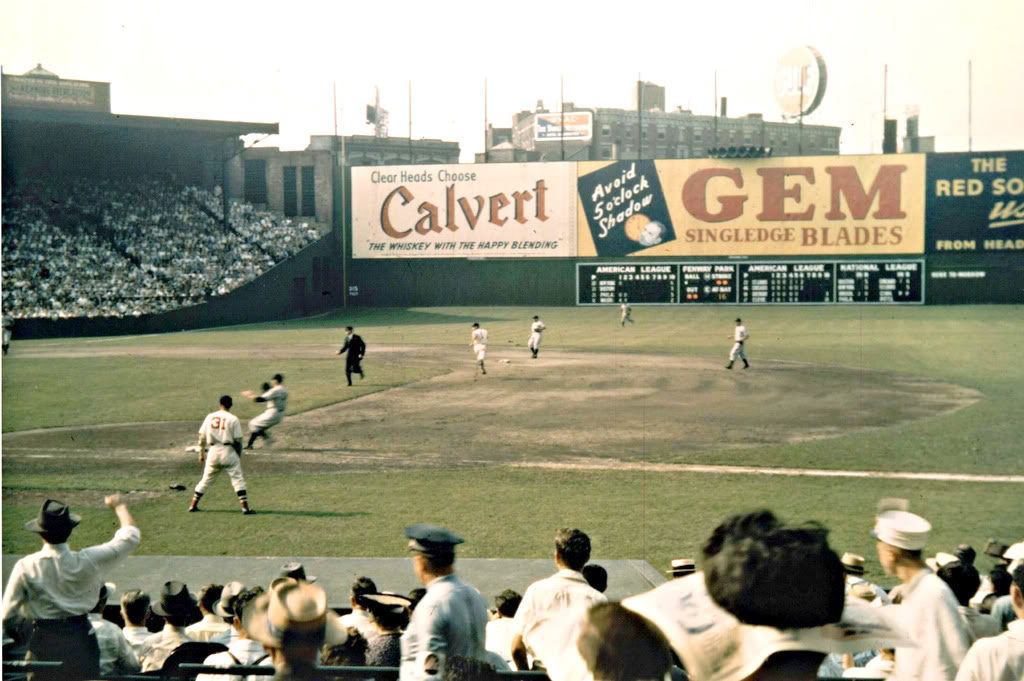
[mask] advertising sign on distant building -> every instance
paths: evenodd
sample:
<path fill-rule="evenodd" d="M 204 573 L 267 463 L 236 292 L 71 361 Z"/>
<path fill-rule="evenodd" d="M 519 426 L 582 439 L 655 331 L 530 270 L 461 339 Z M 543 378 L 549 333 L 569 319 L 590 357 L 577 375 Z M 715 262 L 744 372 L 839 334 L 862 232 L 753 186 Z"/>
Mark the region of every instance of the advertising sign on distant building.
<path fill-rule="evenodd" d="M 1000 152 L 976 152 L 927 154 L 926 217 L 928 232 L 928 252 L 1009 253 L 1024 255 L 1024 151 L 1004 151 Z"/>
<path fill-rule="evenodd" d="M 353 167 L 352 172 L 352 258 L 394 258 L 573 257 L 576 252 L 575 163 L 522 163 L 518 164 Z"/>
<path fill-rule="evenodd" d="M 924 192 L 925 162 L 923 154 L 909 155 L 633 161 L 578 163 L 578 195 L 579 256 L 751 256 L 920 254 L 924 247 L 924 211 L 920 198 Z"/>
<path fill-rule="evenodd" d="M 827 71 L 823 57 L 814 47 L 802 46 L 787 51 L 779 61 L 774 75 L 774 94 L 784 117 L 795 118 L 812 113 L 821 104 L 827 83 Z"/>
<path fill-rule="evenodd" d="M 3 106 L 14 106 L 79 110 L 106 112 L 110 111 L 110 83 L 9 75 L 3 74 Z"/>
<path fill-rule="evenodd" d="M 535 141 L 556 141 L 560 140 L 587 141 L 592 139 L 593 131 L 592 114 L 589 110 L 559 113 L 535 113 Z"/>

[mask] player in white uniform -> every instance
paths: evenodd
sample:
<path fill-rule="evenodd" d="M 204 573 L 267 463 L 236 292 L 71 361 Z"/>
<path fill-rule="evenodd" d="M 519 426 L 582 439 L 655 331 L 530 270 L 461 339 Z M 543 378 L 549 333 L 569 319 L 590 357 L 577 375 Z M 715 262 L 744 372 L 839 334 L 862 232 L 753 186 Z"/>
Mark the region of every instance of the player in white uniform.
<path fill-rule="evenodd" d="M 13 323 L 13 319 L 5 315 L 2 318 L 2 354 L 7 355 L 9 348 L 12 337 Z"/>
<path fill-rule="evenodd" d="M 537 358 L 542 339 L 542 334 L 546 327 L 542 321 L 540 321 L 539 316 L 535 315 L 531 327 L 531 334 L 529 337 L 527 344 L 532 353 L 532 358 Z"/>
<path fill-rule="evenodd" d="M 734 343 L 729 356 L 729 364 L 724 368 L 732 369 L 735 359 L 738 357 L 742 359 L 744 364 L 744 369 L 751 367 L 746 358 L 744 351 L 744 343 L 750 336 L 740 317 L 735 319 L 736 326 L 733 337 Z"/>
<path fill-rule="evenodd" d="M 189 508 L 189 512 L 199 511 L 198 504 L 210 483 L 221 471 L 227 471 L 242 508 L 243 514 L 249 515 L 255 513 L 248 505 L 246 488 L 240 461 L 242 450 L 242 429 L 239 419 L 229 411 L 234 403 L 230 396 L 224 395 L 219 399 L 220 409 L 207 415 L 199 431 L 199 461 L 205 464 L 203 476 L 195 488 L 194 495 Z"/>
<path fill-rule="evenodd" d="M 484 364 L 488 334 L 486 329 L 481 328 L 478 323 L 473 323 L 472 326 L 471 340 L 470 345 L 476 354 L 480 369 L 482 374 L 486 376 L 485 363 Z"/>
<path fill-rule="evenodd" d="M 267 402 L 267 408 L 263 413 L 251 420 L 249 424 L 250 436 L 246 449 L 252 449 L 255 441 L 258 437 L 263 437 L 266 445 L 272 443 L 274 439 L 268 434 L 269 429 L 282 421 L 287 406 L 288 392 L 283 386 L 283 375 L 275 374 L 272 379 L 272 386 L 260 395 L 252 391 L 243 391 L 242 395 L 253 400 L 258 403 Z"/>
<path fill-rule="evenodd" d="M 620 307 L 621 311 L 621 326 L 625 327 L 624 326 L 626 322 L 634 323 L 631 317 L 631 306 L 626 303 L 622 303 Z"/>

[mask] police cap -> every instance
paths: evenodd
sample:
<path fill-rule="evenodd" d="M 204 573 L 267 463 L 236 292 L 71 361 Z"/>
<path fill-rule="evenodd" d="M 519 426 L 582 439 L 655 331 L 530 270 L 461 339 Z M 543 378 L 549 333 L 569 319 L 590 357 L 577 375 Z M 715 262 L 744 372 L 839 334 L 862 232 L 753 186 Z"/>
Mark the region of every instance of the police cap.
<path fill-rule="evenodd" d="M 408 546 L 409 550 L 427 555 L 449 555 L 453 553 L 455 545 L 463 543 L 464 539 L 444 528 L 424 523 L 420 523 L 406 528 L 405 533 L 410 540 Z"/>

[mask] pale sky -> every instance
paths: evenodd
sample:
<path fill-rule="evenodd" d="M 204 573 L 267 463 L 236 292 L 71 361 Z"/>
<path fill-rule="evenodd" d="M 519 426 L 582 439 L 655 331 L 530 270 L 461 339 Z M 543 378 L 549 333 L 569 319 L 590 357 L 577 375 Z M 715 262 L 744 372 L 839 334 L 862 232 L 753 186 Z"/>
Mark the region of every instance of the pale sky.
<path fill-rule="evenodd" d="M 464 163 L 483 148 L 485 75 L 488 82 L 488 118 L 494 126 L 509 127 L 514 112 L 533 108 L 540 98 L 550 110 L 558 110 L 560 76 L 564 78 L 565 100 L 587 107 L 630 107 L 631 88 L 638 77 L 666 86 L 666 108 L 682 107 L 713 115 L 715 69 L 720 96 L 728 96 L 730 117 L 762 112 L 767 120 L 781 120 L 771 87 L 776 63 L 791 46 L 812 45 L 823 55 L 829 75 L 823 104 L 804 122 L 842 127 L 842 154 L 880 152 L 884 67 L 888 64 L 887 111 L 902 122 L 907 106 L 920 106 L 921 135 L 935 135 L 937 151 L 968 150 L 968 59 L 973 63 L 973 149 L 980 150 L 1024 149 L 1024 48 L 1018 32 L 1024 24 L 1022 0 L 723 1 L 711 3 L 670 1 L 424 2 L 195 1 L 151 2 L 112 0 L 0 0 L 0 61 L 6 74 L 22 74 L 39 63 L 64 78 L 110 82 L 114 113 L 280 123 L 281 135 L 259 145 L 302 150 L 310 135 L 333 133 L 332 86 L 336 83 L 340 134 L 373 134 L 363 117 L 379 85 L 382 105 L 390 111 L 390 135 L 408 136 L 408 86 L 412 80 L 413 136 L 459 141 Z"/>

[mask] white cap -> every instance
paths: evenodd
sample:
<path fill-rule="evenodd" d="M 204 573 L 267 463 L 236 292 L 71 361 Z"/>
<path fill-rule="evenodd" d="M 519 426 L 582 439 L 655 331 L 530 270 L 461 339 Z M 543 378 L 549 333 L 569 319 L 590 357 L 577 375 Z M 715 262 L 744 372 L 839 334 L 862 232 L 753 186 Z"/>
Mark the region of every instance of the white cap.
<path fill-rule="evenodd" d="M 1024 542 L 1019 542 L 1010 546 L 1003 554 L 1003 558 L 1010 560 L 1015 560 L 1024 558 Z"/>
<path fill-rule="evenodd" d="M 875 527 L 871 535 L 878 540 L 890 545 L 907 550 L 920 550 L 924 548 L 931 530 L 931 524 L 923 518 L 917 515 L 906 511 L 891 510 L 880 513 L 877 517 Z"/>
<path fill-rule="evenodd" d="M 943 552 L 939 552 L 935 556 L 925 560 L 926 564 L 934 571 L 937 572 L 942 567 L 950 563 L 958 562 L 959 558 L 955 555 Z"/>

